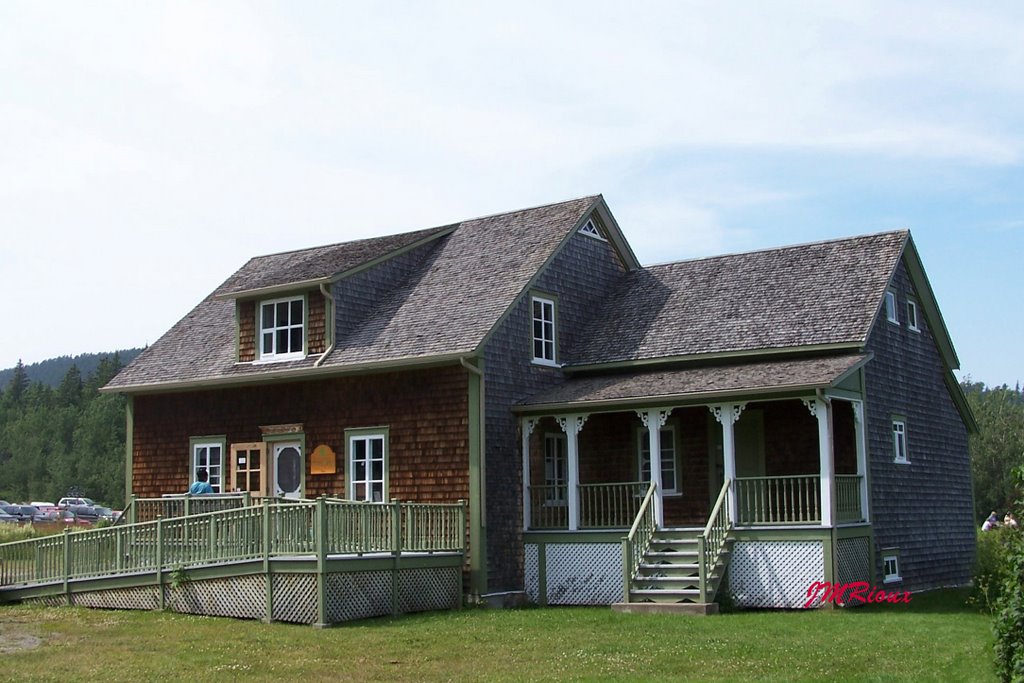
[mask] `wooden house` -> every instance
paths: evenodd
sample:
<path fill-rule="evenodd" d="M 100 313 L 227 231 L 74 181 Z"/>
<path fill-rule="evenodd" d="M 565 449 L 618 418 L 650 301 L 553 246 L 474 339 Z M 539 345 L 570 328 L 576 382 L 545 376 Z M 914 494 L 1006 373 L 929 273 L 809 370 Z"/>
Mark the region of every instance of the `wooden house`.
<path fill-rule="evenodd" d="M 104 390 L 129 396 L 126 492 L 142 498 L 184 492 L 203 468 L 217 492 L 247 491 L 254 496 L 447 503 L 468 499 L 466 583 L 473 598 L 525 597 L 543 604 L 689 605 L 706 612 L 726 572 L 733 600 L 743 606 L 800 607 L 812 582 L 866 582 L 906 591 L 961 584 L 969 581 L 975 546 L 967 436 L 974 423 L 952 372 L 959 363 L 910 234 L 902 231 L 654 266 L 640 265 L 602 196 L 594 196 L 402 234 L 253 258 L 117 375 Z"/>

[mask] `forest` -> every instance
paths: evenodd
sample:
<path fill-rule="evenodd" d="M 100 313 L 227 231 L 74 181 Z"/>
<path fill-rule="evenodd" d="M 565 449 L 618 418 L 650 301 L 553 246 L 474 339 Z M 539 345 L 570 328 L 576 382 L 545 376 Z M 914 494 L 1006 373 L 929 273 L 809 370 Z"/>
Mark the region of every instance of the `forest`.
<path fill-rule="evenodd" d="M 123 508 L 125 496 L 124 472 L 126 421 L 124 395 L 101 394 L 98 389 L 106 384 L 123 365 L 117 352 L 100 359 L 91 373 L 84 377 L 75 363 L 70 366 L 57 386 L 53 387 L 41 381 L 31 381 L 24 365 L 19 362 L 0 391 L 0 498 L 9 502 L 46 501 L 54 502 L 68 494 L 85 496 L 115 508 Z"/>
<path fill-rule="evenodd" d="M 124 506 L 125 396 L 99 393 L 99 389 L 122 368 L 123 360 L 119 351 L 111 354 L 90 354 L 86 360 L 94 369 L 84 377 L 77 364 L 59 359 L 67 369 L 59 383 L 30 379 L 30 369 L 20 363 L 7 373 L 8 379 L 0 388 L 0 499 L 16 502 L 35 500 L 57 500 L 73 491 L 119 509 Z M 1012 388 L 1005 385 L 992 388 L 968 379 L 961 384 L 979 425 L 979 434 L 969 437 L 974 491 L 975 515 L 979 523 L 993 510 L 1002 516 L 1024 493 L 1019 490 L 1011 470 L 1024 464 L 1024 396 L 1019 386 Z M 48 360 L 41 364 L 52 377 L 53 366 Z"/>

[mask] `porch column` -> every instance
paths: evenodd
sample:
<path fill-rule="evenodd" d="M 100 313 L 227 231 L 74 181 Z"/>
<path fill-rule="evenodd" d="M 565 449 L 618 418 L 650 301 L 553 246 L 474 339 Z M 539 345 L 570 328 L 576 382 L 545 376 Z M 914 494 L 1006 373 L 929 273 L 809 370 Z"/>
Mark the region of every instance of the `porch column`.
<path fill-rule="evenodd" d="M 523 529 L 527 531 L 530 527 L 531 517 L 531 496 L 530 485 L 531 481 L 530 460 L 530 437 L 537 423 L 537 418 L 529 418 L 521 418 L 522 448 L 522 485 L 523 507 Z"/>
<path fill-rule="evenodd" d="M 830 528 L 833 524 L 833 499 L 834 463 L 832 443 L 831 403 L 828 399 L 817 398 L 802 400 L 805 405 L 818 422 L 820 477 L 821 526 Z"/>
<path fill-rule="evenodd" d="M 558 417 L 557 420 L 561 428 L 567 436 L 568 475 L 567 480 L 568 516 L 568 526 L 570 531 L 576 531 L 579 527 L 579 473 L 578 450 L 578 434 L 581 430 L 588 416 L 584 414 L 572 414 Z"/>
<path fill-rule="evenodd" d="M 730 519 L 734 525 L 739 524 L 736 491 L 736 461 L 734 427 L 747 403 L 738 404 L 720 404 L 709 406 L 709 409 L 716 419 L 722 426 L 722 430 L 724 478 L 732 483 L 727 493 L 727 502 Z"/>
<path fill-rule="evenodd" d="M 861 514 L 865 522 L 870 522 L 868 489 L 866 437 L 866 427 L 863 401 L 851 401 L 854 416 L 857 465 L 857 474 L 861 477 L 860 486 Z"/>
<path fill-rule="evenodd" d="M 661 448 L 660 433 L 661 429 L 665 424 L 672 408 L 656 408 L 643 411 L 636 411 L 644 426 L 648 429 L 649 443 L 651 481 L 655 483 L 654 511 L 656 524 L 660 528 L 664 527 L 664 495 L 662 477 Z M 677 472 L 677 477 L 681 474 Z"/>

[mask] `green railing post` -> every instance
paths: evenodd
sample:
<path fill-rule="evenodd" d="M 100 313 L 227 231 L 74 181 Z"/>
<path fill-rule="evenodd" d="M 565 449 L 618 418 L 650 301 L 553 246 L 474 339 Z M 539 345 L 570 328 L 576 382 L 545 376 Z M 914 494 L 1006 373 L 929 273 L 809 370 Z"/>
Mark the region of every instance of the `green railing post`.
<path fill-rule="evenodd" d="M 389 507 L 391 515 L 390 521 L 392 540 L 391 546 L 392 554 L 391 608 L 394 615 L 400 614 L 400 591 L 401 587 L 400 574 L 400 559 L 403 545 L 402 540 L 402 505 L 398 500 L 394 500 Z"/>
<path fill-rule="evenodd" d="M 166 606 L 166 597 L 164 592 L 163 579 L 163 565 L 164 559 L 163 536 L 163 517 L 158 515 L 156 522 L 156 582 L 158 593 L 158 609 L 163 610 Z"/>
<path fill-rule="evenodd" d="M 115 551 L 117 555 L 115 563 L 115 566 L 119 573 L 124 569 L 124 542 L 123 540 L 124 534 L 121 528 L 117 528 L 115 532 Z"/>
<path fill-rule="evenodd" d="M 63 538 L 63 590 L 69 607 L 72 603 L 70 588 L 71 560 L 70 533 L 70 529 L 65 526 Z"/>
<path fill-rule="evenodd" d="M 271 536 L 270 499 L 265 497 L 262 501 L 261 511 L 262 515 L 262 538 L 263 546 L 262 550 L 263 566 L 263 571 L 265 579 L 265 622 L 270 623 L 273 619 L 273 582 L 270 559 L 271 551 Z"/>
<path fill-rule="evenodd" d="M 708 571 L 706 551 L 706 541 L 703 535 L 697 537 L 698 551 L 699 588 L 700 594 L 700 603 L 707 603 L 708 587 Z"/>
<path fill-rule="evenodd" d="M 632 550 L 630 541 L 628 537 L 622 537 L 623 575 L 624 579 L 623 590 L 623 603 L 630 603 L 630 597 L 632 578 L 631 572 L 632 562 Z"/>
<path fill-rule="evenodd" d="M 317 567 L 317 617 L 318 621 L 317 626 L 324 627 L 328 625 L 327 618 L 327 579 L 328 525 L 326 502 L 326 498 L 322 496 L 316 500 L 315 514 L 315 543 Z"/>

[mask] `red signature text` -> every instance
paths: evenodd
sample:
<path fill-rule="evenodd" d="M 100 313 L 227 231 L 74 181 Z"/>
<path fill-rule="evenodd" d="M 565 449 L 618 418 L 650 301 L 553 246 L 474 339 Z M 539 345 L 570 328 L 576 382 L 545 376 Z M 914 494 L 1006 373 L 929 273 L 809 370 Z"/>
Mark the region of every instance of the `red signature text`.
<path fill-rule="evenodd" d="M 908 592 L 892 591 L 888 592 L 872 587 L 866 582 L 861 581 L 842 584 L 829 582 L 814 582 L 808 587 L 806 595 L 808 599 L 802 607 L 807 608 L 817 605 L 830 603 L 845 606 L 856 602 L 861 603 L 909 603 L 912 595 Z"/>

